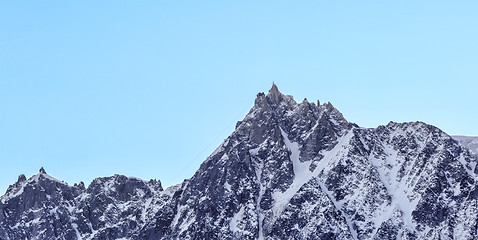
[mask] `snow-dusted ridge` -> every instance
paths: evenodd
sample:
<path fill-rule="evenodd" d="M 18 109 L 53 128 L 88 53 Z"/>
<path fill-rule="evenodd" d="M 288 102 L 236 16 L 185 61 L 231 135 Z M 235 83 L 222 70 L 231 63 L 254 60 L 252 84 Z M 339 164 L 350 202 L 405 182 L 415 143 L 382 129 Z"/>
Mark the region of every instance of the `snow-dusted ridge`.
<path fill-rule="evenodd" d="M 11 199 L 21 195 L 24 191 L 24 189 L 27 185 L 38 184 L 39 181 L 47 180 L 55 182 L 60 184 L 67 185 L 69 185 L 65 182 L 57 179 L 49 175 L 41 168 L 38 174 L 34 175 L 28 179 L 27 180 L 23 174 L 19 176 L 19 180 L 13 185 L 10 186 L 7 191 L 4 195 L 0 196 L 0 201 L 3 203 Z"/>
<path fill-rule="evenodd" d="M 363 128 L 347 121 L 332 104 L 304 101 L 297 103 L 292 96 L 282 94 L 274 84 L 267 94 L 259 93 L 251 110 L 236 126 L 235 131 L 206 159 L 194 175 L 182 183 L 163 190 L 159 180 L 144 181 L 138 178 L 117 175 L 95 179 L 87 187 L 82 183 L 71 186 L 50 176 L 41 168 L 40 173 L 27 179 L 22 174 L 0 199 L 0 239 L 232 239 L 431 239 L 478 239 L 476 224 L 478 217 L 477 159 L 474 138 L 456 137 L 452 138 L 437 128 L 422 122 L 398 123 L 394 122 L 375 128 Z"/>
<path fill-rule="evenodd" d="M 473 155 L 478 156 L 478 136 L 452 136 L 453 138 L 457 140 L 463 145 L 468 148 Z"/>

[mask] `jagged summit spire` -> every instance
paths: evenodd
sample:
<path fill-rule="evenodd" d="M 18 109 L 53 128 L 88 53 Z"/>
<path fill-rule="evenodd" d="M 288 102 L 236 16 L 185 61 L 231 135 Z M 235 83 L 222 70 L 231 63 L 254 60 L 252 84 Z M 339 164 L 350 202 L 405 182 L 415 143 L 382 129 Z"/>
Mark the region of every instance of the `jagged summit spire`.
<path fill-rule="evenodd" d="M 276 84 L 273 82 L 273 84 L 270 90 L 269 89 L 269 94 L 281 94 Z"/>
<path fill-rule="evenodd" d="M 284 95 L 280 92 L 274 81 L 272 85 L 272 86 L 267 94 L 267 95 L 262 92 L 258 93 L 255 101 L 255 105 L 261 105 L 267 103 L 263 101 L 265 101 L 266 97 L 272 100 L 273 102 L 278 103 L 283 100 Z"/>
<path fill-rule="evenodd" d="M 46 172 L 42 166 L 39 171 L 40 174 L 46 174 Z"/>
<path fill-rule="evenodd" d="M 273 81 L 273 84 L 267 95 L 267 96 L 275 102 L 277 103 L 281 102 L 284 98 L 284 96 L 279 90 L 276 84 Z"/>
<path fill-rule="evenodd" d="M 24 174 L 20 174 L 17 180 L 17 182 L 23 182 L 27 180 L 25 175 Z"/>

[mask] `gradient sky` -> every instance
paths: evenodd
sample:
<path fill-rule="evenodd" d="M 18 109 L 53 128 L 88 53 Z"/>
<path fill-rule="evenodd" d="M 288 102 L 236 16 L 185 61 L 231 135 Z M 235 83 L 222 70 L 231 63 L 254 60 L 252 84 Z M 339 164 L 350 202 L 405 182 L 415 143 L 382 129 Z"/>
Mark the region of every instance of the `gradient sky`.
<path fill-rule="evenodd" d="M 373 127 L 393 121 L 399 122 L 420 120 L 435 125 L 450 134 L 478 135 L 478 13 L 478 1 L 162 1 L 1 1 L 0 8 L 0 187 L 1 193 L 23 173 L 31 177 L 42 165 L 49 174 L 71 184 L 81 181 L 89 184 L 94 177 L 107 176 L 117 173 L 146 179 L 155 178 L 170 186 L 190 177 L 209 154 L 233 131 L 236 121 L 241 120 L 252 106 L 257 93 L 268 91 L 274 80 L 283 93 L 292 94 L 298 102 L 305 97 L 310 101 L 332 102 L 348 120 L 364 127 Z"/>

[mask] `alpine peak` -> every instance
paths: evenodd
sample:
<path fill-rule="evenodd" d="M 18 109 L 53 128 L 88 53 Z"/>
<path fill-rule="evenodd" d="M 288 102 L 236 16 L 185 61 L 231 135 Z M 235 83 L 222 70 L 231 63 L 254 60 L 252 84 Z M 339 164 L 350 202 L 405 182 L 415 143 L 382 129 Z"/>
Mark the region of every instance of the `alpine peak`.
<path fill-rule="evenodd" d="M 273 82 L 273 84 L 270 90 L 269 89 L 269 93 L 280 93 L 280 92 L 276 84 Z"/>
<path fill-rule="evenodd" d="M 394 123 L 374 128 L 364 128 L 348 122 L 331 103 L 297 103 L 291 95 L 282 94 L 274 83 L 268 94 L 258 93 L 254 106 L 231 134 L 206 160 L 192 177 L 177 185 L 163 189 L 160 181 L 149 181 L 118 175 L 93 179 L 87 188 L 82 182 L 73 186 L 49 176 L 42 167 L 38 174 L 26 180 L 23 175 L 0 198 L 0 239 L 129 239 L 133 240 L 152 239 L 305 239 L 370 240 L 421 239 L 425 240 L 444 239 L 478 239 L 476 224 L 478 217 L 478 158 L 471 155 L 468 149 L 437 128 L 421 122 Z"/>
<path fill-rule="evenodd" d="M 274 82 L 273 84 L 267 95 L 270 98 L 275 102 L 278 103 L 283 99 L 283 95 L 279 90 L 276 84 Z"/>

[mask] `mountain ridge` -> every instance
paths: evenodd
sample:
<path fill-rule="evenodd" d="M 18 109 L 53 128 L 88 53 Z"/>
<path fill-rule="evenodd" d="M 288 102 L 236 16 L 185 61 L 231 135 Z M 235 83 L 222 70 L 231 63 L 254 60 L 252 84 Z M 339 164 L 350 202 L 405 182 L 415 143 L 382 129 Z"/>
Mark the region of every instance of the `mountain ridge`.
<path fill-rule="evenodd" d="M 478 136 L 458 136 L 454 135 L 456 136 L 451 136 L 455 139 L 458 140 L 461 144 L 465 146 L 470 150 L 472 154 L 477 155 L 478 155 Z"/>
<path fill-rule="evenodd" d="M 393 122 L 374 128 L 363 128 L 347 121 L 331 103 L 297 102 L 291 96 L 282 94 L 274 83 L 267 94 L 259 92 L 249 113 L 237 123 L 234 131 L 201 165 L 195 175 L 179 184 L 163 190 L 160 181 L 149 181 L 118 175 L 95 179 L 87 188 L 82 184 L 71 186 L 48 175 L 44 170 L 28 179 L 23 175 L 0 199 L 0 239 L 174 239 L 375 239 L 436 239 L 439 235 L 448 238 L 473 239 L 478 237 L 476 221 L 478 214 L 476 199 L 478 199 L 476 157 L 460 143 L 436 127 L 420 122 L 397 123 Z"/>

